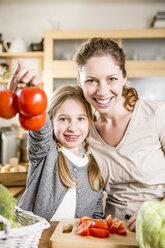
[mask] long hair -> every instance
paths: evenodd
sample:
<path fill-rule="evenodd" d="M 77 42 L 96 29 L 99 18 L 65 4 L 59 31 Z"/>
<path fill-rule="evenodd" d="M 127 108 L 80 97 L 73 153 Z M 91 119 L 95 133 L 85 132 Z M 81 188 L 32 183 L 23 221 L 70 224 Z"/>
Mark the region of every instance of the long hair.
<path fill-rule="evenodd" d="M 125 66 L 125 59 L 126 57 L 124 52 L 122 48 L 120 48 L 116 42 L 109 38 L 105 38 L 96 37 L 89 39 L 81 45 L 79 49 L 77 51 L 74 57 L 74 59 L 78 67 L 79 68 L 80 68 L 86 64 L 88 59 L 94 56 L 98 56 L 109 55 L 114 59 L 115 63 L 119 66 L 122 71 L 123 77 L 126 78 L 127 76 L 127 72 Z M 127 110 L 132 111 L 135 105 L 137 100 L 139 99 L 137 91 L 133 88 L 127 87 L 129 86 L 124 85 L 122 94 L 125 98 L 125 103 L 124 105 Z"/>
<path fill-rule="evenodd" d="M 69 99 L 76 99 L 83 103 L 85 107 L 87 114 L 89 122 L 90 124 L 92 120 L 92 110 L 91 105 L 87 102 L 85 98 L 82 89 L 78 86 L 66 85 L 57 89 L 53 94 L 48 106 L 47 110 L 53 127 L 53 120 L 58 107 L 66 100 Z M 88 156 L 89 160 L 88 171 L 88 177 L 89 183 L 92 189 L 96 191 L 98 191 L 104 187 L 103 179 L 101 175 L 100 171 L 95 159 L 94 158 L 89 149 L 88 138 L 87 136 L 82 145 Z M 58 169 L 60 178 L 62 182 L 65 186 L 69 188 L 74 187 L 77 182 L 71 175 L 67 161 L 61 150 L 62 146 L 59 142 L 55 136 L 53 131 L 53 138 L 56 143 L 58 152 Z"/>

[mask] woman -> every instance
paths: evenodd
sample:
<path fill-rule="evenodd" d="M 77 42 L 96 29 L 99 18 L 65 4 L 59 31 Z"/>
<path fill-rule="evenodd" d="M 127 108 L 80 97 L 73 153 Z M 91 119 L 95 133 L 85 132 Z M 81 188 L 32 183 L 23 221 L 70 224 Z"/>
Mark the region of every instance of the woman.
<path fill-rule="evenodd" d="M 136 215 L 141 203 L 147 200 L 165 200 L 165 134 L 164 130 L 165 126 L 165 103 L 157 102 L 151 102 L 142 100 L 138 100 L 138 95 L 135 89 L 126 87 L 127 75 L 125 67 L 125 55 L 123 51 L 115 42 L 108 38 L 93 38 L 82 44 L 74 57 L 78 67 L 78 81 L 83 90 L 85 98 L 95 108 L 95 118 L 89 140 L 92 152 L 99 165 L 103 177 L 106 184 L 106 190 L 108 193 L 108 199 L 106 209 L 106 214 L 110 213 L 114 216 L 122 219 L 131 217 L 127 223 L 128 226 L 133 232 L 136 228 Z"/>

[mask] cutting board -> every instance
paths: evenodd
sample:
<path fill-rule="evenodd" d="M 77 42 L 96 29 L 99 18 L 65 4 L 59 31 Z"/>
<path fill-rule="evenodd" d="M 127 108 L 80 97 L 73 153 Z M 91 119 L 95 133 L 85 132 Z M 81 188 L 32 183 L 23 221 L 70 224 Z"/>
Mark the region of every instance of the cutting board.
<path fill-rule="evenodd" d="M 110 234 L 109 238 L 97 238 L 90 236 L 82 236 L 77 234 L 76 231 L 79 221 L 79 219 L 64 219 L 60 221 L 52 235 L 50 239 L 51 245 L 52 248 L 137 248 L 138 246 L 136 242 L 136 233 L 132 232 L 127 229 L 127 235 L 125 236 L 120 235 L 116 234 Z M 121 222 L 125 225 L 125 221 L 121 221 Z"/>

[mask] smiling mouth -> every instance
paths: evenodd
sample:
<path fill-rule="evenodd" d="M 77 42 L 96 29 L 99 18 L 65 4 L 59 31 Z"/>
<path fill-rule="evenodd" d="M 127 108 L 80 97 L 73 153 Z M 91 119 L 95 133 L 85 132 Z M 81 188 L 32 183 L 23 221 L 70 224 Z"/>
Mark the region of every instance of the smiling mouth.
<path fill-rule="evenodd" d="M 97 105 L 105 107 L 106 106 L 108 106 L 111 101 L 114 97 L 113 95 L 112 97 L 111 97 L 104 99 L 93 98 L 97 104 Z"/>
<path fill-rule="evenodd" d="M 80 135 L 64 135 L 67 140 L 72 141 L 78 140 L 78 139 Z"/>

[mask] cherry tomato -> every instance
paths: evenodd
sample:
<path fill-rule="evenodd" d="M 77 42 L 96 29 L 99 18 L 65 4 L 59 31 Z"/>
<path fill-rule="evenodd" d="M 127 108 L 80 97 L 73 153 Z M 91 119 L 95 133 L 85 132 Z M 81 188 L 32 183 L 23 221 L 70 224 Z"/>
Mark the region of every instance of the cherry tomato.
<path fill-rule="evenodd" d="M 90 234 L 91 236 L 101 238 L 108 238 L 110 233 L 109 234 L 109 230 L 107 230 L 96 228 L 89 228 Z"/>
<path fill-rule="evenodd" d="M 117 218 L 115 218 L 112 223 L 109 229 L 110 233 L 115 233 L 119 225 L 119 219 Z"/>
<path fill-rule="evenodd" d="M 87 216 L 84 216 L 80 218 L 79 225 L 83 222 L 88 220 L 92 221 L 93 219 Z"/>
<path fill-rule="evenodd" d="M 45 93 L 42 89 L 38 88 L 30 87 L 25 87 L 17 93 L 17 102 L 19 110 L 20 113 L 27 116 L 32 116 L 39 115 L 44 112 L 47 106 L 47 97 Z"/>
<path fill-rule="evenodd" d="M 17 101 L 17 96 L 12 92 L 8 90 L 2 90 L 4 91 L 0 91 L 0 117 L 7 119 L 13 118 L 18 112 Z"/>
<path fill-rule="evenodd" d="M 105 222 L 108 226 L 109 227 L 110 227 L 113 221 L 112 216 L 110 214 L 106 217 Z"/>
<path fill-rule="evenodd" d="M 121 224 L 123 223 L 119 224 L 118 229 L 117 227 L 116 233 L 122 235 L 127 235 L 127 232 L 123 224 Z"/>
<path fill-rule="evenodd" d="M 78 227 L 76 231 L 76 232 L 82 236 L 88 236 L 90 233 L 89 228 L 91 225 L 91 221 L 89 220 L 85 220 L 87 221 L 82 222 Z"/>
<path fill-rule="evenodd" d="M 37 130 L 41 129 L 41 127 L 45 124 L 46 120 L 46 114 L 44 111 L 42 114 L 35 116 L 25 116 L 19 113 L 19 118 L 18 116 L 20 124 L 24 129 L 29 130 Z"/>
<path fill-rule="evenodd" d="M 108 227 L 106 223 L 101 219 L 94 219 L 92 222 L 91 227 L 94 228 L 104 229 L 104 230 L 108 229 Z"/>

